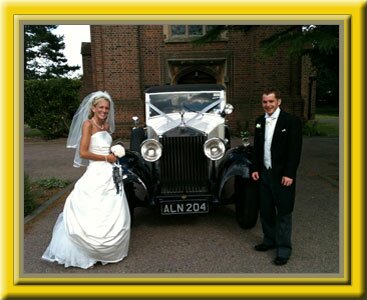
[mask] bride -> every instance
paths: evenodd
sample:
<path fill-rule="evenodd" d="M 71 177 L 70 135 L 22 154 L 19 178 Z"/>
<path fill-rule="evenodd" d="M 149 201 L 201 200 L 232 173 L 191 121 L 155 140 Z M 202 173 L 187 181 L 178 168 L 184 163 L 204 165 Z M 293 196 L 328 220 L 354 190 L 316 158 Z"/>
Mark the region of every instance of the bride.
<path fill-rule="evenodd" d="M 123 187 L 118 194 L 113 179 L 113 164 L 117 159 L 115 155 L 110 152 L 112 138 L 109 132 L 114 132 L 114 107 L 110 95 L 106 92 L 99 91 L 86 96 L 73 118 L 66 147 L 76 148 L 74 167 L 87 166 L 86 171 L 76 183 L 74 188 L 66 200 L 63 211 L 59 216 L 54 227 L 51 242 L 41 258 L 45 260 L 62 264 L 66 267 L 72 266 L 86 269 L 98 262 L 105 264 L 121 261 L 128 253 L 130 234 L 130 216 L 127 202 Z"/>

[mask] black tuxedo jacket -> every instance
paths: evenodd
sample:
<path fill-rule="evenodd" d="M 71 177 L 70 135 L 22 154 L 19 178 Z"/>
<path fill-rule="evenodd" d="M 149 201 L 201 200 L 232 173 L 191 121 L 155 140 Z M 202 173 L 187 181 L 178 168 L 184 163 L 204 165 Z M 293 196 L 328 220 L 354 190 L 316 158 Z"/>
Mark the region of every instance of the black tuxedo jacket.
<path fill-rule="evenodd" d="M 302 124 L 300 119 L 281 110 L 277 121 L 273 136 L 271 147 L 272 170 L 274 181 L 277 185 L 278 196 L 283 200 L 284 210 L 288 211 L 293 209 L 295 194 L 296 173 L 300 161 L 302 146 Z M 263 169 L 265 126 L 265 119 L 263 114 L 261 117 L 257 118 L 255 123 L 253 171 L 259 172 L 261 179 L 261 173 Z M 291 177 L 294 181 L 290 187 L 285 187 L 281 185 L 281 178 L 284 176 Z"/>

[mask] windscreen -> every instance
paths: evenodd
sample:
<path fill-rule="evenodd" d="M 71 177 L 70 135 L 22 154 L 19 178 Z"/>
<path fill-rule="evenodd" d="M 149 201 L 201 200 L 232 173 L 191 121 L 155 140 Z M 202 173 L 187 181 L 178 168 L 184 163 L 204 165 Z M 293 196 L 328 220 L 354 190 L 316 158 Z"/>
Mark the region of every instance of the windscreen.
<path fill-rule="evenodd" d="M 150 98 L 149 117 L 153 117 L 163 113 L 163 114 L 178 113 L 194 112 L 209 113 L 220 113 L 221 93 L 217 91 L 212 92 L 183 92 L 155 94 L 151 94 Z"/>

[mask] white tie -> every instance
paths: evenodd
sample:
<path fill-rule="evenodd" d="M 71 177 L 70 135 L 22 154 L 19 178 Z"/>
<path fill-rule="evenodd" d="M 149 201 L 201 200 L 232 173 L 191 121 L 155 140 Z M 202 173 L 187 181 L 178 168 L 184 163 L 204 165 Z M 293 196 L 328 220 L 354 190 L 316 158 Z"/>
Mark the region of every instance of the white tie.
<path fill-rule="evenodd" d="M 274 130 L 275 127 L 272 121 L 277 119 L 274 117 L 267 117 L 266 120 L 265 140 L 264 141 L 264 164 L 266 168 L 270 168 L 272 167 L 271 158 L 271 146 Z"/>

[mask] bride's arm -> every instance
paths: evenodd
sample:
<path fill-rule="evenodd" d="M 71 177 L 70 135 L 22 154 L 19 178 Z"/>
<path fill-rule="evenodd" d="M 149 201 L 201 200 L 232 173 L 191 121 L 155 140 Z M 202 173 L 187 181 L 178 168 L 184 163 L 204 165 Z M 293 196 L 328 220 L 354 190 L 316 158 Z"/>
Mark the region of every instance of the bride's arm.
<path fill-rule="evenodd" d="M 114 162 L 118 159 L 112 154 L 106 155 L 103 155 L 95 154 L 89 151 L 89 146 L 91 138 L 92 129 L 92 125 L 88 120 L 83 123 L 82 130 L 82 135 L 80 145 L 80 157 L 84 159 L 92 160 L 97 161 L 103 161 Z"/>

